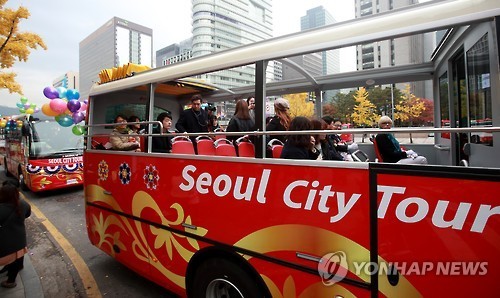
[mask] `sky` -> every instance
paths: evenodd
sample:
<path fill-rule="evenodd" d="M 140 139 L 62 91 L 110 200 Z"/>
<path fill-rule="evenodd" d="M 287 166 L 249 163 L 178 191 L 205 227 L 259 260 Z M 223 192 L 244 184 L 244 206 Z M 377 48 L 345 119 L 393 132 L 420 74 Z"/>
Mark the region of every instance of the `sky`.
<path fill-rule="evenodd" d="M 17 62 L 10 70 L 17 74 L 16 81 L 22 85 L 24 95 L 30 103 L 36 104 L 39 108 L 50 100 L 43 95 L 43 90 L 46 86 L 50 86 L 55 79 L 70 71 L 78 72 L 79 64 L 79 43 L 93 32 L 115 16 L 153 29 L 153 53 L 173 43 L 177 43 L 191 36 L 191 0 L 87 0 L 83 1 L 39 0 L 8 0 L 5 7 L 16 9 L 20 6 L 26 7 L 31 13 L 30 18 L 21 22 L 21 31 L 28 31 L 38 34 L 44 41 L 48 49 L 32 50 L 27 62 Z M 272 0 L 274 36 L 279 36 L 300 31 L 300 17 L 305 15 L 307 10 L 322 5 L 339 22 L 354 18 L 354 0 L 310 0 L 306 1 Z M 16 103 L 20 102 L 21 94 L 11 94 L 3 88 L 0 92 L 0 105 L 15 107 Z M 341 61 L 354 59 L 354 54 L 341 52 Z M 347 58 L 343 55 L 353 55 Z"/>

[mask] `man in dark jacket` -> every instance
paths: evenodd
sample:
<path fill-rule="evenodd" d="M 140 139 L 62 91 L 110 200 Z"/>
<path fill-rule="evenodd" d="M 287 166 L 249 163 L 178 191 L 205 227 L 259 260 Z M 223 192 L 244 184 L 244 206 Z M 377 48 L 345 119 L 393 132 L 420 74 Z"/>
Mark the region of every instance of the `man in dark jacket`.
<path fill-rule="evenodd" d="M 176 129 L 181 133 L 186 132 L 190 133 L 203 132 L 208 132 L 208 116 L 205 110 L 201 108 L 202 100 L 201 96 L 198 94 L 196 94 L 191 97 L 191 108 L 183 111 L 182 112 L 176 124 Z"/>

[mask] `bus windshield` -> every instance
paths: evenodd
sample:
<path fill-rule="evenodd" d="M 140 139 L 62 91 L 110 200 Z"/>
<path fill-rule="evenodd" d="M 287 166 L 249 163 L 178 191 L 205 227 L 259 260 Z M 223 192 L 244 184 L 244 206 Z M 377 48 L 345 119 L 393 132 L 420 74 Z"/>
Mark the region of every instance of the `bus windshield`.
<path fill-rule="evenodd" d="M 54 157 L 58 155 L 77 154 L 81 155 L 83 152 L 83 137 L 75 135 L 70 128 L 63 127 L 54 121 L 42 121 L 36 122 L 31 122 L 32 140 L 30 150 L 30 157 L 40 158 L 49 157 L 49 156 Z"/>

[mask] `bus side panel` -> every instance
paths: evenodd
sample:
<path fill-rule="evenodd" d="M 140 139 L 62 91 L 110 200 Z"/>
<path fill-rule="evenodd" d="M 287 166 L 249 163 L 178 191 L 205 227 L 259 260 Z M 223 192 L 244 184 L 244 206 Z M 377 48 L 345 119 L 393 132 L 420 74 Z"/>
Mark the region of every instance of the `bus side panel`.
<path fill-rule="evenodd" d="M 108 208 L 131 215 L 131 219 L 121 222 L 120 233 L 102 228 L 101 234 L 96 233 L 95 218 L 100 218 L 101 214 L 97 209 L 87 207 L 88 232 L 92 243 L 105 250 L 100 243 L 103 235 L 108 235 L 112 241 L 121 242 L 129 251 L 135 246 L 134 254 L 120 261 L 127 263 L 146 263 L 136 251 L 140 248 L 148 252 L 152 266 L 149 278 L 162 285 L 175 290 L 185 287 L 184 276 L 189 259 L 200 249 L 209 245 L 233 247 L 237 251 L 250 250 L 253 254 L 245 257 L 253 264 L 260 258 L 273 258 L 292 264 L 284 267 L 267 260 L 259 269 L 262 278 L 268 281 L 269 277 L 282 276 L 277 280 L 272 280 L 276 288 L 283 290 L 286 284 L 292 283 L 299 295 L 312 286 L 324 287 L 317 271 L 318 261 L 297 257 L 298 253 L 319 259 L 326 254 L 338 252 L 352 252 L 358 261 L 369 261 L 369 215 L 368 170 L 311 166 L 267 164 L 254 162 L 250 163 L 224 160 L 192 160 L 175 155 L 134 157 L 111 153 L 85 152 L 85 190 L 87 204 Z M 347 277 L 362 282 L 369 282 L 369 275 L 356 276 L 352 267 Z M 306 279 L 300 277 L 305 273 L 291 268 L 297 265 L 303 267 L 313 277 Z M 190 239 L 171 231 L 177 231 L 204 238 Z M 195 225 L 196 229 L 186 227 L 181 224 Z M 105 215 L 99 221 L 104 222 L 109 221 Z M 158 227 L 153 227 L 148 223 L 156 223 Z M 133 234 L 134 240 L 128 237 Z"/>
<path fill-rule="evenodd" d="M 394 174 L 377 174 L 379 208 L 378 212 L 379 242 L 380 270 L 387 270 L 389 264 L 395 264 L 400 274 L 400 282 L 402 275 L 422 296 L 446 297 L 488 297 L 497 296 L 500 291 L 500 233 L 500 191 L 499 172 L 495 181 L 481 180 L 487 176 L 475 175 L 453 177 L 445 170 L 428 175 L 418 176 L 403 174 L 394 169 Z M 395 287 L 390 285 L 387 271 L 379 275 L 379 290 L 389 289 L 388 293 L 393 293 Z M 403 292 L 404 296 L 412 296 L 415 292 Z"/>

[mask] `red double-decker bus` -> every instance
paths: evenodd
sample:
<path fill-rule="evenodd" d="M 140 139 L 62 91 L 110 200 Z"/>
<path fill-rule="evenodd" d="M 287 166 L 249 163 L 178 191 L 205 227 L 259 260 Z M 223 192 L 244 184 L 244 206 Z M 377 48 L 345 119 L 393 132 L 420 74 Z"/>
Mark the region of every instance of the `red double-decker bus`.
<path fill-rule="evenodd" d="M 37 192 L 83 185 L 83 137 L 74 135 L 71 128 L 63 127 L 53 120 L 40 120 L 23 116 L 16 121 L 22 121 L 22 126 L 15 126 L 4 130 L 5 146 L 4 166 L 7 175 L 16 177 L 19 181 L 22 188 Z"/>
<path fill-rule="evenodd" d="M 500 7 L 495 0 L 473 1 L 460 0 L 433 2 L 272 39 L 196 58 L 94 86 L 90 92 L 85 153 L 85 212 L 88 236 L 91 243 L 134 271 L 180 296 L 199 297 L 417 297 L 425 296 L 494 297 L 500 290 L 500 235 L 500 169 L 499 110 L 483 109 L 494 125 L 487 127 L 458 126 L 450 128 L 395 129 L 391 132 L 435 134 L 424 143 L 407 146 L 427 156 L 428 165 L 408 165 L 387 163 L 284 159 L 268 156 L 265 137 L 274 135 L 347 133 L 359 136 L 377 133 L 378 129 L 347 129 L 340 131 L 304 131 L 270 132 L 265 129 L 265 100 L 285 94 L 315 92 L 318 99 L 323 91 L 363 85 L 367 78 L 388 83 L 428 80 L 446 97 L 434 98 L 436 108 L 462 101 L 473 103 L 479 92 L 485 107 L 500 106 L 497 36 Z M 421 64 L 362 70 L 350 74 L 313 76 L 301 69 L 305 77 L 288 81 L 266 81 L 267 73 L 291 57 L 429 32 L 446 28 L 453 29 L 433 55 L 433 60 Z M 214 103 L 236 97 L 256 96 L 255 132 L 191 133 L 184 136 L 253 135 L 255 156 L 244 156 L 229 143 L 213 141 L 214 150 L 203 151 L 199 142 L 197 155 L 188 138 L 173 144 L 173 153 L 153 153 L 151 140 L 174 135 L 154 133 L 153 123 L 161 112 L 170 111 L 174 124 L 194 93 Z M 148 132 L 142 136 L 142 151 L 120 151 L 94 146 L 110 135 L 115 115 L 129 116 L 133 114 L 144 120 Z M 217 75 L 218 71 L 237 74 L 250 80 L 246 85 L 221 88 L 198 79 Z M 448 98 L 458 86 L 453 69 L 469 70 L 468 78 L 490 77 L 489 85 L 478 85 L 474 79 L 465 81 L 470 98 Z M 469 119 L 464 110 L 449 108 L 434 111 L 444 119 Z M 470 136 L 481 130 L 493 134 L 489 145 L 473 143 Z M 490 48 L 465 67 L 463 55 L 476 55 L 489 44 Z M 373 144 L 358 145 L 374 160 Z M 321 117 L 321 100 L 316 100 L 316 116 Z M 466 153 L 469 167 L 457 166 Z M 447 132 L 453 137 L 441 138 L 442 132 Z M 466 140 L 468 149 L 462 150 Z"/>

